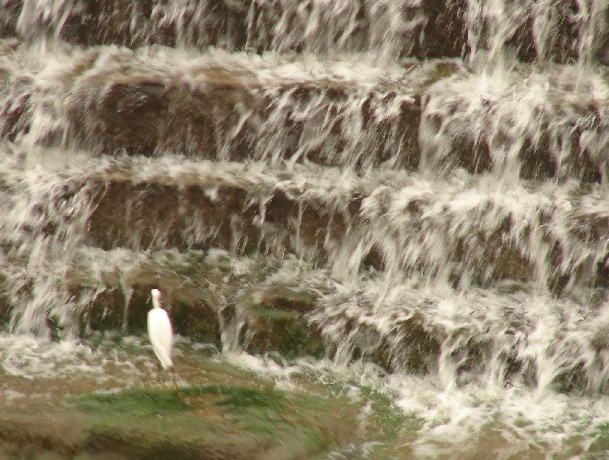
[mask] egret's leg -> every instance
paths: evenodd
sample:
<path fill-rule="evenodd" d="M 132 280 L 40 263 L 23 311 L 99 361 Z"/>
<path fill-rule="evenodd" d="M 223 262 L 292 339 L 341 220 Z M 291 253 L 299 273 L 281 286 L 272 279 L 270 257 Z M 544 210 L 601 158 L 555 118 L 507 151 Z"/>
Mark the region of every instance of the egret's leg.
<path fill-rule="evenodd" d="M 171 371 L 173 382 L 176 392 L 178 391 L 178 387 L 176 377 L 176 373 L 174 368 L 172 366 Z"/>

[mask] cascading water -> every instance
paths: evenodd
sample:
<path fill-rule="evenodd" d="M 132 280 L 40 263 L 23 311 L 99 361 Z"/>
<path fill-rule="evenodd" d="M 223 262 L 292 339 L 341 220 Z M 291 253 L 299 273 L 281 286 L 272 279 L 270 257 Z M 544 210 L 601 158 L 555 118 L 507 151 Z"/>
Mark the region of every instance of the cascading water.
<path fill-rule="evenodd" d="M 316 304 L 302 319 L 325 340 L 325 367 L 387 393 L 406 414 L 420 421 L 418 428 L 404 436 L 406 458 L 474 458 L 485 450 L 494 458 L 564 458 L 598 452 L 595 442 L 608 418 L 609 358 L 609 165 L 607 55 L 609 2 L 545 0 L 219 1 L 122 1 L 0 0 L 0 283 L 0 306 L 6 325 L 2 363 L 5 374 L 37 377 L 31 361 L 20 366 L 11 343 L 27 334 L 28 353 L 35 357 L 44 340 L 85 339 L 97 329 L 114 328 L 128 335 L 142 320 L 142 291 L 159 284 L 186 305 L 205 304 L 186 329 L 214 333 L 225 350 L 257 350 L 250 305 L 259 305 L 274 289 L 310 293 Z M 80 371 L 101 372 L 93 363 Z M 71 351 L 82 360 L 81 344 Z"/>

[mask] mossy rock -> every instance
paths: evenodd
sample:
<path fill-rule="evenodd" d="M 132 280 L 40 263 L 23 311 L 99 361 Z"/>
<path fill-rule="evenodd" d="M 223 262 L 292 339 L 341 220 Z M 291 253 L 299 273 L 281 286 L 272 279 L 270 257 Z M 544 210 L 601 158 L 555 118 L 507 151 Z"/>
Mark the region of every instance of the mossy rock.
<path fill-rule="evenodd" d="M 127 280 L 117 272 L 104 273 L 98 282 L 107 283 L 106 289 L 101 291 L 88 304 L 82 319 L 84 332 L 113 330 L 125 334 L 141 335 L 147 331 L 147 314 L 151 307 L 150 292 L 151 288 L 158 288 L 163 292 L 162 302 L 171 317 L 175 333 L 199 342 L 212 344 L 217 348 L 222 348 L 221 322 L 230 322 L 238 310 L 247 324 L 240 331 L 239 341 L 246 349 L 256 353 L 278 352 L 289 358 L 306 355 L 320 357 L 324 354 L 325 348 L 319 329 L 310 325 L 306 317 L 316 306 L 317 296 L 312 292 L 278 282 L 269 284 L 267 279 L 281 267 L 277 260 L 256 256 L 245 260 L 251 267 L 245 275 L 234 272 L 230 258 L 209 258 L 206 253 L 194 251 L 179 258 L 173 253 L 156 255 L 159 265 L 155 266 L 148 262 L 144 263 L 137 269 L 131 269 Z M 85 299 L 100 286 L 91 286 L 83 272 L 71 287 L 72 297 Z"/>
<path fill-rule="evenodd" d="M 179 393 L 169 390 L 158 391 L 143 389 L 134 389 L 112 394 L 90 394 L 82 396 L 73 401 L 77 411 L 83 415 L 88 435 L 85 448 L 88 453 L 100 453 L 110 450 L 130 458 L 160 459 L 165 458 L 204 459 L 236 459 L 275 458 L 298 459 L 319 458 L 322 453 L 335 446 L 335 435 L 330 431 L 334 423 L 326 419 L 334 419 L 337 401 L 331 404 L 315 395 L 289 394 L 266 387 L 259 388 L 212 384 L 180 388 Z M 353 419 L 344 422 L 351 425 Z"/>
<path fill-rule="evenodd" d="M 123 324 L 124 300 L 124 295 L 119 288 L 110 288 L 99 294 L 89 303 L 88 307 L 83 319 L 84 325 L 89 329 L 102 331 L 109 330 L 121 330 Z M 76 296 L 80 289 L 72 288 L 72 295 Z"/>
<path fill-rule="evenodd" d="M 203 300 L 196 305 L 189 304 L 182 300 L 178 300 L 173 303 L 171 311 L 172 319 L 175 328 L 179 333 L 199 342 L 212 343 L 218 347 L 221 345 L 220 332 L 220 326 L 218 320 L 218 316 L 214 308 L 213 308 Z"/>
<path fill-rule="evenodd" d="M 0 415 L 0 458 L 64 459 L 159 459 L 163 458 L 206 459 L 323 459 L 334 453 L 346 451 L 351 447 L 377 441 L 384 443 L 395 437 L 402 417 L 388 398 L 366 389 L 356 390 L 351 386 L 323 385 L 316 376 L 305 373 L 293 376 L 294 389 L 278 389 L 270 379 L 221 361 L 200 356 L 194 349 L 177 356 L 176 364 L 181 385 L 177 392 L 170 384 L 150 387 L 150 375 L 142 375 L 136 386 L 116 391 L 116 381 L 125 382 L 125 369 L 111 365 L 108 373 L 116 380 L 106 381 L 93 379 L 83 383 L 83 376 L 77 374 L 48 379 L 43 386 L 53 389 L 43 404 L 37 398 L 5 404 Z M 133 357 L 141 355 L 141 350 L 125 347 L 126 342 L 99 350 L 112 356 L 119 349 Z M 126 374 L 134 377 L 130 368 Z"/>
<path fill-rule="evenodd" d="M 269 307 L 265 305 L 256 306 L 254 311 L 256 318 L 256 332 L 248 344 L 248 351 L 257 353 L 269 351 L 276 351 L 289 358 L 306 355 L 320 357 L 324 354 L 325 346 L 319 329 L 309 325 L 304 315 L 296 311 Z"/>

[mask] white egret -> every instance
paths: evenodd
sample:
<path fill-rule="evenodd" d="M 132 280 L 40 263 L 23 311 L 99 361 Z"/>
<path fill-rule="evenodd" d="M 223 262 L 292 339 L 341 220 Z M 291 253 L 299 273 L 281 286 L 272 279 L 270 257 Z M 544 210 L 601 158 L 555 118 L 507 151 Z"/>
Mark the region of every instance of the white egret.
<path fill-rule="evenodd" d="M 173 341 L 173 331 L 171 321 L 168 314 L 161 306 L 161 292 L 157 289 L 151 289 L 152 304 L 153 308 L 148 311 L 147 322 L 148 333 L 154 352 L 160 363 L 163 369 L 171 369 L 174 382 L 177 389 L 171 356 Z"/>

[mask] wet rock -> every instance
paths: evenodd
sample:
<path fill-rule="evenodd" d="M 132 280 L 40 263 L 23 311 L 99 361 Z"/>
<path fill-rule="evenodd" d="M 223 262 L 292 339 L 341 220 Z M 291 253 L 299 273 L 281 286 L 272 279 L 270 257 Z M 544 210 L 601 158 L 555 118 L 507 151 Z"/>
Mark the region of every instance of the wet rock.
<path fill-rule="evenodd" d="M 461 167 L 474 175 L 489 171 L 499 176 L 532 180 L 557 179 L 564 182 L 574 178 L 587 182 L 603 182 L 608 175 L 604 152 L 607 144 L 604 126 L 608 124 L 607 115 L 597 99 L 591 97 L 586 87 L 591 81 L 576 89 L 569 82 L 561 84 L 560 75 L 567 80 L 574 69 L 555 67 L 544 73 L 534 73 L 527 78 L 519 77 L 524 68 L 496 76 L 497 82 L 486 76 L 472 75 L 463 79 L 457 78 L 442 80 L 430 87 L 423 97 L 419 142 L 423 167 L 449 175 Z"/>
<path fill-rule="evenodd" d="M 580 59 L 606 60 L 603 44 L 607 41 L 607 30 L 593 24 L 602 24 L 608 13 L 605 4 L 590 5 L 573 1 L 531 2 L 506 2 L 495 8 L 464 1 L 433 0 L 422 2 L 403 1 L 399 2 L 342 0 L 337 3 L 306 1 L 286 3 L 270 0 L 207 0 L 203 2 L 163 2 L 151 0 L 58 1 L 41 4 L 4 0 L 6 4 L 0 15 L 0 37 L 16 36 L 32 41 L 42 36 L 59 38 L 70 43 L 87 46 L 115 44 L 133 47 L 153 44 L 194 47 L 202 50 L 212 46 L 231 50 L 252 50 L 259 53 L 271 50 L 321 53 L 375 51 L 384 53 L 383 59 L 392 60 L 410 56 L 421 58 L 476 56 L 484 52 L 513 54 L 523 61 L 542 61 L 566 63 Z"/>
<path fill-rule="evenodd" d="M 459 64 L 452 62 L 440 62 L 423 66 L 411 65 L 399 79 L 376 78 L 374 83 L 361 85 L 347 77 L 336 76 L 331 69 L 309 70 L 298 66 L 299 74 L 288 80 L 280 76 L 285 72 L 292 72 L 294 63 L 288 60 L 274 66 L 269 62 L 263 65 L 253 57 L 230 58 L 225 62 L 213 54 L 186 62 L 179 53 L 156 50 L 157 60 L 141 49 L 135 51 L 105 47 L 65 56 L 69 63 L 51 77 L 45 77 L 39 82 L 13 66 L 7 66 L 1 111 L 0 134 L 5 140 L 26 139 L 34 145 L 88 150 L 95 154 L 160 156 L 167 154 L 185 155 L 191 158 L 234 161 L 263 160 L 277 164 L 287 160 L 290 164 L 310 162 L 331 166 L 349 166 L 365 171 L 380 165 L 416 169 L 419 162 L 417 135 L 420 116 L 420 93 L 433 82 L 459 71 Z M 176 71 L 177 67 L 188 65 L 188 70 Z"/>
<path fill-rule="evenodd" d="M 90 271 L 83 265 L 74 267 L 69 274 L 70 291 L 73 299 L 80 299 L 83 330 L 85 335 L 93 331 L 116 331 L 122 334 L 141 334 L 146 332 L 147 313 L 150 308 L 150 289 L 159 288 L 163 294 L 163 305 L 171 317 L 175 333 L 221 348 L 242 347 L 256 354 L 278 352 L 285 357 L 313 356 L 320 357 L 324 352 L 324 344 L 317 329 L 309 325 L 307 315 L 316 308 L 316 296 L 313 292 L 290 286 L 279 281 L 271 283 L 264 280 L 274 271 L 272 260 L 257 261 L 245 259 L 239 263 L 252 265 L 251 270 L 241 274 L 235 272 L 229 261 L 225 264 L 222 260 L 201 260 L 194 253 L 181 255 L 172 263 L 175 254 L 163 261 L 146 260 L 131 266 L 128 272 L 121 272 L 121 264 L 115 263 Z"/>
<path fill-rule="evenodd" d="M 407 182 L 395 187 L 377 186 L 367 188 L 365 180 L 343 189 L 312 175 L 309 181 L 293 181 L 290 174 L 265 179 L 253 172 L 251 178 L 241 166 L 234 165 L 218 171 L 209 165 L 194 170 L 186 165 L 172 171 L 140 170 L 138 165 L 118 164 L 80 176 L 41 209 L 53 213 L 48 220 L 60 222 L 68 218 L 53 200 L 60 200 L 68 214 L 74 208 L 67 203 L 83 200 L 88 202 L 82 230 L 84 244 L 102 249 L 161 250 L 176 248 L 185 251 L 196 249 L 221 248 L 238 255 L 250 254 L 271 255 L 282 258 L 289 254 L 324 262 L 345 273 L 359 274 L 364 270 L 379 269 L 397 276 L 424 273 L 434 276 L 440 270 L 456 286 L 486 286 L 502 279 L 521 281 L 535 279 L 558 292 L 581 283 L 600 283 L 598 264 L 606 254 L 607 212 L 602 208 L 606 193 L 602 187 L 555 186 L 553 190 L 520 188 L 498 195 L 481 183 L 475 192 L 466 184 L 435 188 L 426 182 Z M 59 230 L 49 226 L 49 237 Z M 316 187 L 323 183 L 326 188 L 323 193 Z M 260 181 L 251 188 L 252 178 Z"/>
<path fill-rule="evenodd" d="M 369 440 L 386 440 L 394 437 L 404 419 L 387 398 L 370 391 L 362 398 L 374 405 L 362 414 L 362 402 L 336 396 L 313 382 L 307 386 L 308 392 L 276 390 L 254 375 L 224 366 L 220 375 L 211 365 L 203 366 L 203 383 L 181 386 L 180 391 L 145 388 L 132 388 L 110 393 L 86 393 L 81 390 L 77 396 L 66 395 L 57 402 L 63 407 L 25 405 L 18 411 L 5 408 L 0 426 L 0 453 L 13 456 L 56 458 L 78 457 L 106 459 L 174 458 L 228 460 L 258 458 L 309 458 L 327 454 L 339 448 Z M 367 421 L 365 428 L 357 429 L 357 420 Z"/>
<path fill-rule="evenodd" d="M 102 185 L 94 198 L 96 205 L 89 221 L 89 236 L 90 244 L 107 249 L 118 247 L 143 248 L 155 248 L 176 247 L 184 249 L 202 249 L 217 247 L 233 250 L 241 254 L 253 251 L 280 253 L 287 250 L 293 253 L 300 245 L 315 251 L 322 250 L 323 239 L 342 232 L 346 224 L 339 213 L 312 203 L 301 204 L 296 197 L 289 197 L 280 190 L 267 190 L 271 193 L 262 200 L 250 195 L 250 191 L 239 187 L 210 184 L 210 188 L 191 185 L 185 189 L 156 183 L 138 184 L 121 181 L 112 181 Z M 297 240 L 292 236 L 297 233 L 302 236 Z M 325 229 L 321 234 L 318 229 Z"/>
<path fill-rule="evenodd" d="M 444 337 L 442 331 L 436 330 L 428 324 L 422 313 L 415 313 L 409 317 L 405 315 L 392 315 L 386 320 L 377 321 L 365 302 L 358 305 L 344 305 L 338 309 L 332 308 L 326 312 L 319 312 L 314 315 L 313 323 L 319 327 L 331 353 L 338 362 L 346 362 L 361 360 L 375 363 L 390 372 L 404 372 L 427 373 L 435 367 Z M 361 318 L 356 317 L 361 314 Z"/>
<path fill-rule="evenodd" d="M 29 111 L 29 101 L 31 94 L 28 81 L 11 81 L 8 71 L 5 76 L 6 80 L 3 81 L 2 69 L 0 69 L 0 97 L 2 97 L 2 102 L 0 106 L 0 139 L 5 139 L 10 141 L 14 141 L 20 133 L 27 132 L 31 115 Z"/>
<path fill-rule="evenodd" d="M 277 351 L 283 356 L 289 358 L 300 356 L 313 356 L 319 358 L 323 356 L 326 348 L 319 329 L 309 324 L 306 314 L 316 308 L 315 298 L 311 293 L 294 291 L 289 289 L 279 290 L 272 289 L 266 292 L 262 296 L 258 295 L 257 299 L 260 303 L 253 306 L 252 313 L 255 318 L 247 345 L 248 352 L 260 353 L 269 350 Z"/>
<path fill-rule="evenodd" d="M 250 0 L 243 2 L 231 0 L 210 0 L 196 3 L 118 0 L 68 2 L 37 5 L 19 2 L 8 2 L 12 8 L 0 15 L 0 37 L 17 36 L 32 40 L 40 36 L 53 36 L 74 44 L 89 46 L 104 44 L 118 44 L 132 47 L 154 44 L 173 46 L 183 45 L 202 49 L 213 46 L 234 50 L 250 49 L 260 53 L 268 50 L 330 52 L 336 45 L 346 52 L 361 51 L 378 48 L 389 40 L 394 58 L 414 55 L 418 57 L 458 56 L 461 52 L 465 34 L 459 23 L 462 5 L 455 7 L 444 1 L 427 2 L 423 5 L 406 1 L 399 3 L 365 1 L 361 2 L 341 1 L 339 5 L 316 2 L 283 3 L 265 0 Z"/>
<path fill-rule="evenodd" d="M 137 79 L 112 83 L 113 76 L 109 75 L 110 84 L 84 84 L 74 87 L 69 98 L 67 114 L 75 142 L 91 150 L 107 153 L 124 151 L 130 154 L 156 155 L 165 152 L 185 154 L 189 157 L 243 161 L 247 159 L 289 160 L 293 162 L 310 161 L 326 165 L 351 165 L 364 168 L 383 163 L 397 163 L 402 167 L 416 168 L 418 161 L 416 134 L 418 128 L 419 110 L 414 99 L 410 95 L 381 91 L 365 92 L 357 88 L 348 88 L 339 83 L 299 83 L 274 87 L 260 85 L 253 74 L 239 75 L 220 69 L 207 69 L 198 76 L 199 81 L 181 84 L 173 79 L 144 81 Z M 344 157 L 346 151 L 355 152 L 353 157 Z"/>

